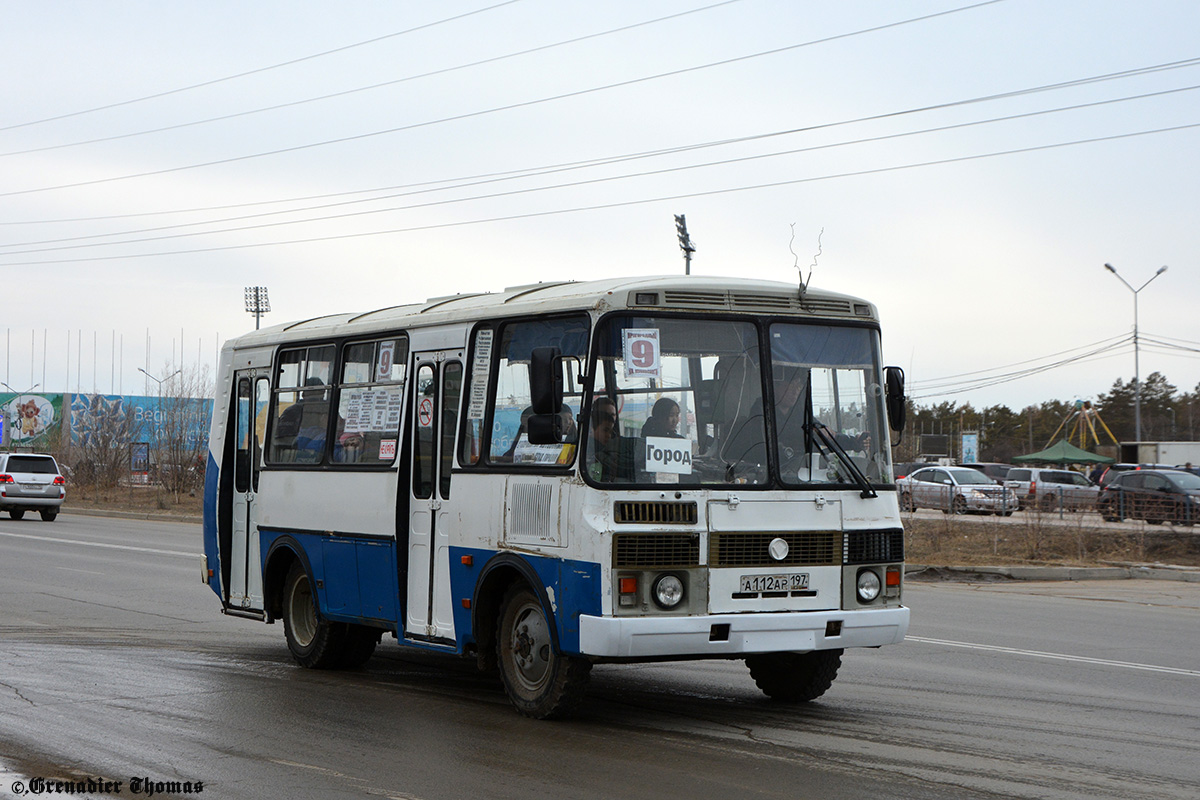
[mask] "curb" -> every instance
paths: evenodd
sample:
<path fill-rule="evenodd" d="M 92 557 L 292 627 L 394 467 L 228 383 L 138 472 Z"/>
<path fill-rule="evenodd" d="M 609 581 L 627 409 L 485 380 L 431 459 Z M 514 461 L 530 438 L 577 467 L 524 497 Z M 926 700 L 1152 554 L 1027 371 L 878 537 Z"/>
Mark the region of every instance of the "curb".
<path fill-rule="evenodd" d="M 91 509 L 71 508 L 62 506 L 59 513 L 64 514 L 150 521 L 175 522 L 197 524 L 202 524 L 202 517 L 198 515 L 176 515 L 153 513 L 140 513 L 124 511 L 111 511 L 99 509 Z"/>
<path fill-rule="evenodd" d="M 905 576 L 914 580 L 935 581 L 968 581 L 991 582 L 1002 580 L 1045 581 L 1065 581 L 1141 579 L 1164 580 L 1200 583 L 1200 568 L 1148 565 L 1138 565 L 1103 567 L 1005 566 L 965 566 L 905 564 Z"/>

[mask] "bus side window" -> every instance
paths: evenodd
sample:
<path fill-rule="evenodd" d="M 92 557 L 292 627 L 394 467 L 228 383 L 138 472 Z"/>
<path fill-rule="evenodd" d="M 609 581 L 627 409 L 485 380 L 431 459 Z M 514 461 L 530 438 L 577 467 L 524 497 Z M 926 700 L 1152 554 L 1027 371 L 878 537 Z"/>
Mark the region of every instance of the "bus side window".
<path fill-rule="evenodd" d="M 433 460 L 435 421 L 433 412 L 435 391 L 434 370 L 430 364 L 422 364 L 417 371 L 416 380 L 415 403 L 412 411 L 416 433 L 413 442 L 413 495 L 418 499 L 428 499 L 432 496 L 434 477 L 434 465 Z"/>
<path fill-rule="evenodd" d="M 317 464 L 323 462 L 328 431 L 331 387 L 330 383 L 335 350 L 333 344 L 285 350 L 280 353 L 276 392 L 274 398 L 274 418 L 268 455 L 270 462 Z"/>

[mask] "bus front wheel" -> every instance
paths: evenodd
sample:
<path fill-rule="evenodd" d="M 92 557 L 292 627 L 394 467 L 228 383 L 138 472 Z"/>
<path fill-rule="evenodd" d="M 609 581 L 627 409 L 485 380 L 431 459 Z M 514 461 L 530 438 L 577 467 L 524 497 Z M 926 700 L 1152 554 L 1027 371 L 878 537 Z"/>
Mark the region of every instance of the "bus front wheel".
<path fill-rule="evenodd" d="M 842 648 L 798 653 L 769 653 L 749 656 L 745 659 L 756 685 L 767 695 L 774 700 L 786 702 L 808 702 L 821 696 L 830 688 L 837 674 L 841 662 Z"/>
<path fill-rule="evenodd" d="M 341 666 L 341 658 L 343 651 L 344 626 L 322 619 L 317 612 L 312 583 L 306 569 L 297 561 L 292 564 L 284 584 L 283 609 L 283 619 L 285 635 L 289 649 L 296 661 L 306 668 L 329 669 Z"/>
<path fill-rule="evenodd" d="M 518 584 L 509 589 L 501 605 L 496 640 L 499 669 L 506 692 L 512 703 L 520 713 L 538 719 L 546 719 L 565 715 L 572 711 L 582 699 L 590 675 L 591 663 L 587 660 L 555 652 L 550 625 L 542 606 L 535 594 L 526 586 Z"/>

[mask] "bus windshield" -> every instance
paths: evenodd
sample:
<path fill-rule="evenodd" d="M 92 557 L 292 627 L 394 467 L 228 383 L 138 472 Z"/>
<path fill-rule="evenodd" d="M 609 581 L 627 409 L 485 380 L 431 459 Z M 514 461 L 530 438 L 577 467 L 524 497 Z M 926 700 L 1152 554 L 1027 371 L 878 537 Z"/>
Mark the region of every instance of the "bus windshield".
<path fill-rule="evenodd" d="M 870 328 L 775 322 L 766 328 L 771 351 L 764 357 L 759 344 L 759 327 L 754 321 L 668 316 L 614 315 L 600 325 L 585 466 L 589 478 L 604 484 L 767 485 L 773 483 L 858 485 L 888 483 L 888 441 L 883 424 L 883 399 L 879 384 L 878 335 Z"/>

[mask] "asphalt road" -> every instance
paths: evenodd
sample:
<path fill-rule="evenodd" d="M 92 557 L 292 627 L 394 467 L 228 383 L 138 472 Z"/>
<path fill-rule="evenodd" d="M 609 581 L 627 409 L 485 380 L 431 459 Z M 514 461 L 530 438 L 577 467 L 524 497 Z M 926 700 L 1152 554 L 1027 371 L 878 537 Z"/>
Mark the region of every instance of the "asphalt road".
<path fill-rule="evenodd" d="M 365 670 L 346 673 L 305 671 L 291 662 L 279 626 L 221 616 L 216 598 L 199 580 L 199 526 L 63 515 L 55 523 L 0 521 L 0 797 L 29 790 L 35 778 L 120 780 L 124 796 L 132 795 L 131 779 L 150 778 L 168 796 L 187 796 L 201 781 L 204 797 L 585 798 L 689 797 L 1088 798 L 1196 798 L 1200 788 L 1200 583 L 1124 581 L 907 585 L 906 596 L 914 611 L 909 641 L 895 647 L 848 652 L 833 690 L 816 703 L 792 708 L 771 703 L 758 692 L 740 661 L 597 667 L 582 712 L 569 722 L 534 722 L 512 712 L 496 680 L 457 660 L 407 655 L 387 639 Z"/>

